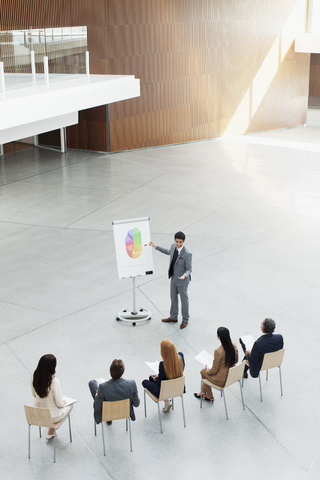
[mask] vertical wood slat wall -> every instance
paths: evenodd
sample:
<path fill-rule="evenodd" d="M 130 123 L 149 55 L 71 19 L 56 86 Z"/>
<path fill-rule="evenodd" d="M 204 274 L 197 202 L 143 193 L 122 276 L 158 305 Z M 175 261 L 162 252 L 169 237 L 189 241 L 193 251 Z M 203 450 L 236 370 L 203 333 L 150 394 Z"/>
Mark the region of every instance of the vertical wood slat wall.
<path fill-rule="evenodd" d="M 320 54 L 311 54 L 310 67 L 310 76 L 309 91 L 309 95 L 315 97 L 319 97 L 318 100 L 320 105 L 320 80 L 319 82 L 320 76 Z"/>
<path fill-rule="evenodd" d="M 293 53 L 293 37 L 304 30 L 305 0 L 268 0 L 261 2 L 253 0 L 43 0 L 39 3 L 35 0 L 2 0 L 1 29 L 87 25 L 91 73 L 108 74 L 134 74 L 141 81 L 141 97 L 110 105 L 111 150 L 113 151 L 184 142 L 233 134 L 279 128 L 305 123 L 309 80 L 309 55 Z M 68 143 L 71 147 L 106 151 L 105 108 L 101 108 L 82 112 L 79 126 L 68 129 Z"/>

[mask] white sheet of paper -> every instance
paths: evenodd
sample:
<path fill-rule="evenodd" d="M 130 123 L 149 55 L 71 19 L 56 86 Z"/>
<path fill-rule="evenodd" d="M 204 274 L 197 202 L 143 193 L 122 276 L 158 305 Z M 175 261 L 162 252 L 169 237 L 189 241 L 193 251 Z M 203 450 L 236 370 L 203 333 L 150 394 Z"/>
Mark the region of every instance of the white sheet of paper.
<path fill-rule="evenodd" d="M 62 397 L 66 405 L 67 406 L 73 404 L 77 402 L 77 400 L 64 395 L 62 396 L 64 397 Z"/>
<path fill-rule="evenodd" d="M 213 355 L 204 350 L 203 349 L 195 358 L 195 359 L 204 365 L 206 365 L 209 367 L 211 367 L 214 359 Z"/>
<path fill-rule="evenodd" d="M 159 368 L 159 361 L 149 362 L 145 361 L 145 362 L 149 367 L 152 370 L 157 374 L 158 374 Z"/>
<path fill-rule="evenodd" d="M 98 384 L 98 386 L 102 383 L 106 382 L 106 380 L 104 378 L 100 377 L 101 378 L 97 378 L 95 379 Z"/>
<path fill-rule="evenodd" d="M 245 344 L 246 348 L 246 350 L 251 350 L 253 345 L 255 341 L 252 335 L 244 335 L 246 336 L 241 336 L 241 339 L 244 344 Z"/>

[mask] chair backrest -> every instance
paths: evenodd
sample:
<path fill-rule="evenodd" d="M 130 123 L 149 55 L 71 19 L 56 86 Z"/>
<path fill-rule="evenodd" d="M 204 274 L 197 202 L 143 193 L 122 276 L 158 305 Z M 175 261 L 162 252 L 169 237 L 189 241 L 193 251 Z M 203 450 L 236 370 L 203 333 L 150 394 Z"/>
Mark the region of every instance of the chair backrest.
<path fill-rule="evenodd" d="M 277 367 L 281 366 L 283 360 L 285 349 L 286 348 L 284 348 L 277 351 L 264 354 L 264 357 L 262 365 L 261 370 L 266 370 Z"/>
<path fill-rule="evenodd" d="M 27 421 L 29 425 L 42 426 L 42 427 L 55 428 L 52 419 L 51 414 L 49 408 L 46 408 L 36 407 L 24 405 L 24 408 Z"/>
<path fill-rule="evenodd" d="M 183 376 L 178 378 L 169 380 L 165 380 L 161 381 L 161 385 L 159 397 L 159 400 L 164 400 L 175 397 L 182 396 L 184 392 L 185 381 L 185 377 Z"/>
<path fill-rule="evenodd" d="M 102 412 L 102 422 L 110 421 L 120 419 L 125 419 L 130 417 L 130 398 L 114 401 L 103 401 Z"/>
<path fill-rule="evenodd" d="M 228 374 L 226 382 L 224 388 L 225 388 L 242 379 L 245 365 L 245 362 L 240 363 L 240 364 L 230 368 Z"/>

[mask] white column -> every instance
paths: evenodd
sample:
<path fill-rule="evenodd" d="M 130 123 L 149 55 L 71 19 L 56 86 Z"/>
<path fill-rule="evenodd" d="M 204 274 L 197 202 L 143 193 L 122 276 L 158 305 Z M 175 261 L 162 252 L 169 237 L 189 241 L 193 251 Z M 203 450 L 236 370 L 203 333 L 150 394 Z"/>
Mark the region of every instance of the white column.
<path fill-rule="evenodd" d="M 35 58 L 35 54 L 34 51 L 32 51 L 30 52 L 31 56 L 31 66 L 32 76 L 35 81 L 36 75 Z"/>
<path fill-rule="evenodd" d="M 60 128 L 60 135 L 61 151 L 62 153 L 66 153 L 67 149 L 66 144 L 66 127 L 62 127 L 64 128 Z"/>
<path fill-rule="evenodd" d="M 4 66 L 3 62 L 0 62 L 0 91 L 1 93 L 5 93 L 5 87 L 4 70 Z"/>
<path fill-rule="evenodd" d="M 48 57 L 46 56 L 43 57 L 44 65 L 44 69 L 45 81 L 48 85 L 49 83 L 49 74 L 48 61 Z"/>
<path fill-rule="evenodd" d="M 86 51 L 86 75 L 90 76 L 88 75 L 90 75 L 89 62 L 89 51 Z"/>

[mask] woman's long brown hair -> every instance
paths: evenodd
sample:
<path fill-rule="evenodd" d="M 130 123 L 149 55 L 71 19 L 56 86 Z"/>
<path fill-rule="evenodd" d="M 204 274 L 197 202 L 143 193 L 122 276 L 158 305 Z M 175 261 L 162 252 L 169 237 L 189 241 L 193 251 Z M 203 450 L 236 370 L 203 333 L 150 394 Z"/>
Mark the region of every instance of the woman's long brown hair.
<path fill-rule="evenodd" d="M 161 340 L 160 350 L 163 361 L 164 368 L 167 379 L 172 379 L 180 377 L 183 375 L 183 365 L 182 358 L 178 354 L 174 343 L 167 339 Z"/>

